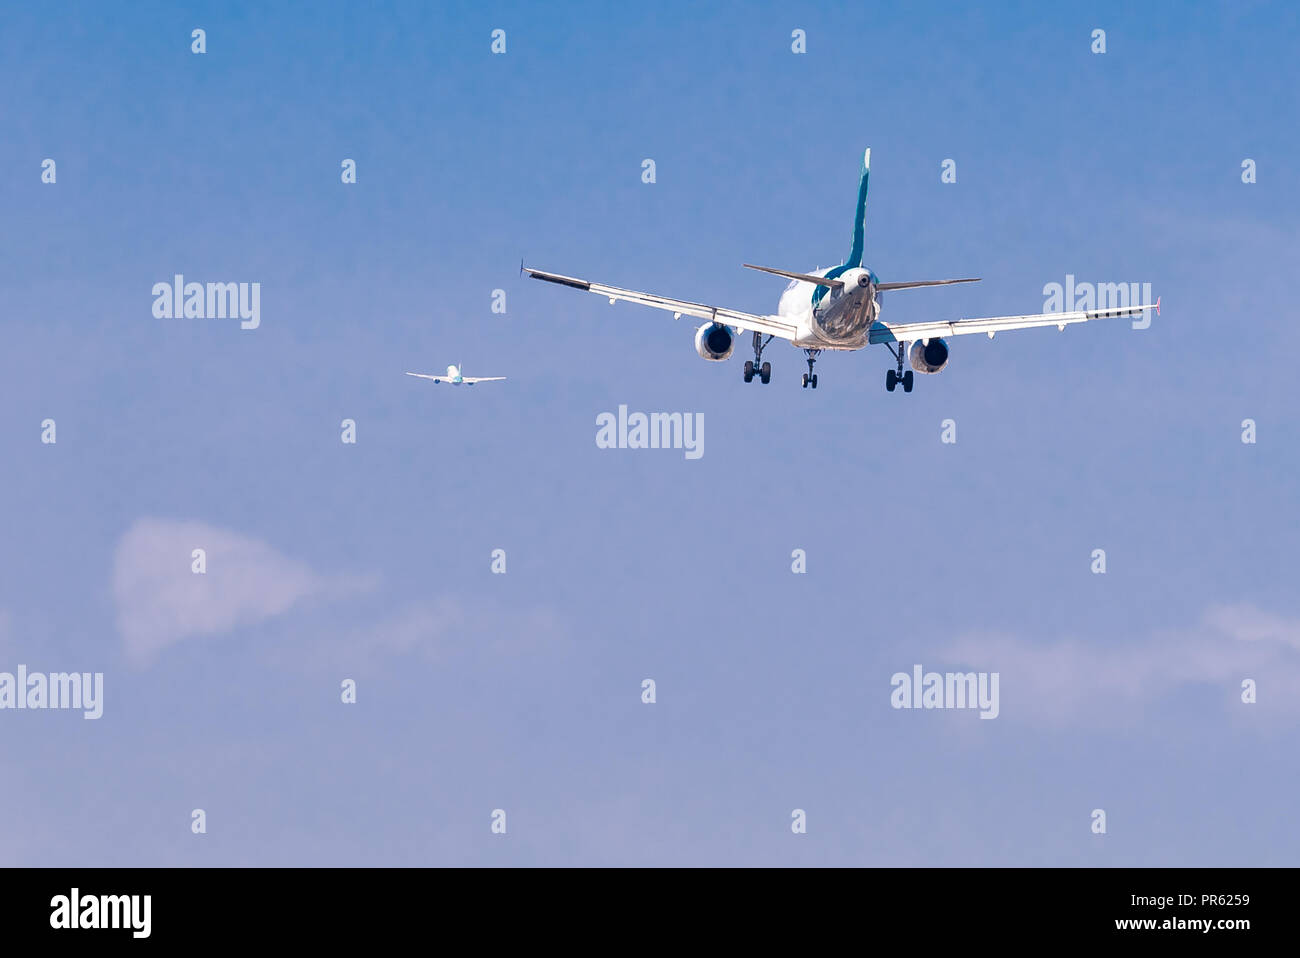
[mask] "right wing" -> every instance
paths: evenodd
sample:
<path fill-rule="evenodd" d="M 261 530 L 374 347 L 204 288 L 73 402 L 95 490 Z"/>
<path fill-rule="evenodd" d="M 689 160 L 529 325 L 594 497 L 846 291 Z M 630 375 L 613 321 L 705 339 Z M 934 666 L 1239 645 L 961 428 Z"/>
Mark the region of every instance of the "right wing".
<path fill-rule="evenodd" d="M 427 374 L 421 374 L 413 372 L 406 372 L 406 375 L 431 380 L 437 383 L 441 383 L 447 381 L 446 377 Z"/>
<path fill-rule="evenodd" d="M 465 384 L 470 385 L 481 382 L 496 381 L 502 381 L 506 379 L 506 377 L 462 377 L 461 381 Z"/>
<path fill-rule="evenodd" d="M 792 341 L 798 333 L 796 327 L 780 316 L 761 316 L 740 311 L 673 299 L 653 294 L 623 289 L 526 267 L 521 268 L 532 277 L 606 297 L 611 303 L 622 300 L 673 312 L 676 318 L 686 315 L 737 328 L 738 333 L 753 331 Z"/>
<path fill-rule="evenodd" d="M 869 335 L 870 343 L 924 340 L 937 337 L 979 333 L 985 333 L 991 338 L 998 332 L 1036 327 L 1057 326 L 1062 330 L 1068 325 L 1099 319 L 1135 316 L 1154 308 L 1159 314 L 1159 298 L 1156 303 L 1078 311 L 917 323 L 887 323 L 879 321 L 872 326 Z"/>

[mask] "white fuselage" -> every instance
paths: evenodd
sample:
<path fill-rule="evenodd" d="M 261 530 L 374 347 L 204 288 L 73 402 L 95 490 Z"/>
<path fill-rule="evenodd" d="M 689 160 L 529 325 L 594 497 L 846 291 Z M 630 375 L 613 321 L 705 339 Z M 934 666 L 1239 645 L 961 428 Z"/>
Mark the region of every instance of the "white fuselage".
<path fill-rule="evenodd" d="M 792 342 L 797 348 L 850 351 L 864 348 L 868 343 L 869 330 L 879 317 L 880 307 L 876 297 L 875 276 L 866 268 L 852 268 L 835 277 L 843 282 L 843 288 L 832 289 L 793 279 L 782 294 L 778 306 L 778 315 L 789 320 L 798 327 L 798 335 Z M 820 269 L 808 275 L 824 276 L 832 270 Z"/>

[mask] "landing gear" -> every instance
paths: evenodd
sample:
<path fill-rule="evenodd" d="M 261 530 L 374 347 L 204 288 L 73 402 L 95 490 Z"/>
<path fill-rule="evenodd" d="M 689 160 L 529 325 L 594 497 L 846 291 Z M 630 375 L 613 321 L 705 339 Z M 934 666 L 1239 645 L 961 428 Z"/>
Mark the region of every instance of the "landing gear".
<path fill-rule="evenodd" d="M 895 370 L 892 369 L 887 371 L 886 382 L 886 387 L 888 391 L 893 392 L 898 384 L 902 384 L 905 393 L 911 393 L 913 386 L 913 371 L 909 370 L 905 372 L 902 376 L 898 375 Z"/>
<path fill-rule="evenodd" d="M 807 361 L 809 369 L 808 373 L 804 374 L 802 378 L 802 384 L 803 388 L 811 387 L 817 389 L 818 378 L 813 372 L 814 365 L 816 361 L 816 357 L 820 351 L 816 349 L 806 349 Z"/>
<path fill-rule="evenodd" d="M 897 363 L 897 369 L 888 370 L 886 377 L 886 390 L 892 393 L 898 384 L 902 384 L 904 392 L 908 393 L 912 392 L 914 375 L 912 370 L 903 371 L 903 359 L 906 353 L 906 344 L 899 341 L 896 352 L 893 346 L 886 344 Z"/>
<path fill-rule="evenodd" d="M 753 346 L 756 358 L 752 361 L 746 361 L 744 365 L 744 381 L 749 384 L 757 374 L 762 384 L 769 384 L 771 376 L 771 367 L 770 362 L 762 362 L 762 353 L 767 344 L 774 338 L 770 334 L 764 342 L 761 333 L 754 331 L 753 336 Z"/>

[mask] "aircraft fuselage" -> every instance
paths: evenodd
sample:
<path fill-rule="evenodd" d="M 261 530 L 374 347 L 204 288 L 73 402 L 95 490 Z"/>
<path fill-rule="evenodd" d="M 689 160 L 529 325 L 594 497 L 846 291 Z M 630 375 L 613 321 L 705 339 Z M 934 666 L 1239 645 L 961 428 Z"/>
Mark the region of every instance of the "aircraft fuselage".
<path fill-rule="evenodd" d="M 797 280 L 792 281 L 781 296 L 777 314 L 796 324 L 799 332 L 792 344 L 800 348 L 847 351 L 862 349 L 868 344 L 869 329 L 879 318 L 880 308 L 876 292 L 877 277 L 867 268 L 854 268 L 841 271 L 821 269 L 808 275 L 824 276 L 831 272 L 844 284 L 842 288 L 828 288 Z"/>

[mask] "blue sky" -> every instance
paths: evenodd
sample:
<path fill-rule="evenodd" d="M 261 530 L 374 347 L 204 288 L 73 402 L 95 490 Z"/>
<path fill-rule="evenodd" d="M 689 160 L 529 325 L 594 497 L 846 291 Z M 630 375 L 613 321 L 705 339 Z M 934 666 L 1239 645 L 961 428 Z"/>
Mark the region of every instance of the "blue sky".
<path fill-rule="evenodd" d="M 795 5 L 410 5 L 76 4 L 1 13 L 0 280 L 6 293 L 0 431 L 8 450 L 0 506 L 0 671 L 103 671 L 105 715 L 1 710 L 0 860 L 7 864 L 577 864 L 1296 865 L 1300 686 L 1295 312 L 1288 285 L 1298 256 L 1296 25 L 1285 5 Z M 873 148 L 865 260 L 885 281 L 980 275 L 981 284 L 886 296 L 887 320 L 1036 313 L 1051 281 L 1150 282 L 1164 313 L 1141 331 L 1125 320 L 954 341 L 950 366 L 906 395 L 885 392 L 886 351 L 822 356 L 817 392 L 799 389 L 802 353 L 774 342 L 770 386 L 741 383 L 742 351 L 719 365 L 695 357 L 689 320 L 520 279 L 518 263 L 759 313 L 773 310 L 783 282 L 739 268 L 743 261 L 801 270 L 838 263 L 848 246 L 859 158 Z M 1000 716 L 890 708 L 890 677 L 915 665 L 1001 674 Z M 178 273 L 197 281 L 261 283 L 261 326 L 153 317 L 151 286 Z M 705 454 L 596 448 L 595 418 L 618 408 L 704 414 Z M 509 382 L 454 391 L 401 375 L 454 363 Z M 206 577 L 188 571 L 194 547 L 210 551 Z M 340 183 L 342 159 L 357 160 L 357 184 Z M 340 703 L 342 679 L 357 681 L 357 704 Z M 1239 701 L 1244 678 L 1258 681 L 1258 703 Z M 206 29 L 207 53 L 190 53 L 192 29 Z M 506 550 L 507 574 L 491 574 L 491 550 Z M 791 834 L 794 808 L 807 811 L 808 834 Z M 1092 809 L 1106 809 L 1107 834 L 1091 833 Z M 806 30 L 807 54 L 791 53 L 791 30 Z M 791 573 L 791 550 L 806 550 L 807 574 Z M 193 808 L 207 812 L 207 834 L 191 834 Z M 495 808 L 507 810 L 507 834 L 489 831 Z M 40 442 L 43 419 L 57 421 L 57 444 Z M 357 443 L 339 441 L 343 418 L 357 422 Z M 506 30 L 507 53 L 489 52 L 494 28 Z"/>

